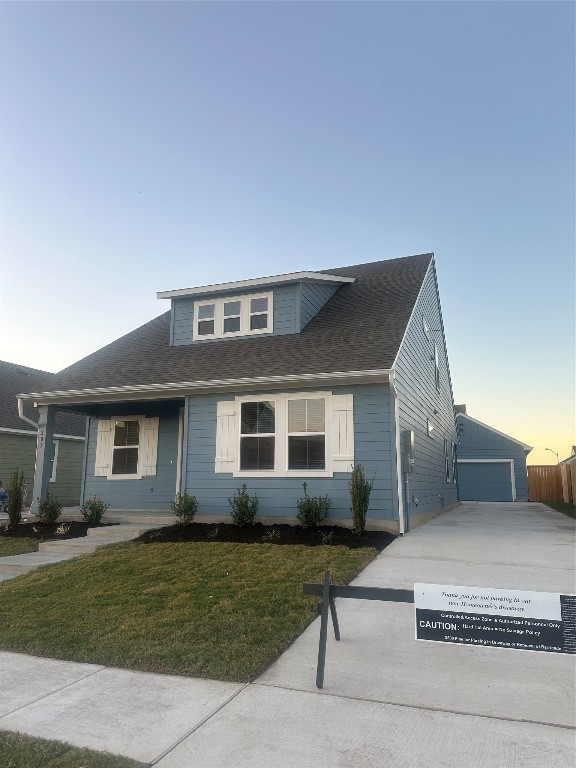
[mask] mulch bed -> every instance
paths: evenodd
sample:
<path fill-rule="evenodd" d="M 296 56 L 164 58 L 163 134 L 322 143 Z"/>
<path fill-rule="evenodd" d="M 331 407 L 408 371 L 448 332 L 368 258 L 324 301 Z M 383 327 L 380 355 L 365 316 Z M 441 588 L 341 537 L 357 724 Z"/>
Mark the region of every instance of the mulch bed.
<path fill-rule="evenodd" d="M 149 544 L 171 542 L 221 542 L 319 546 L 327 544 L 345 546 L 353 548 L 371 547 L 381 551 L 396 538 L 393 534 L 381 531 L 365 531 L 362 536 L 356 536 L 351 529 L 337 526 L 321 526 L 305 529 L 287 524 L 265 525 L 258 523 L 251 526 L 240 527 L 232 524 L 218 523 L 192 523 L 185 526 L 176 525 L 146 532 L 137 540 Z"/>
<path fill-rule="evenodd" d="M 82 537 L 86 536 L 89 528 L 94 527 L 106 527 L 89 525 L 85 522 L 71 521 L 66 521 L 50 525 L 44 525 L 38 522 L 21 523 L 16 528 L 8 528 L 6 523 L 4 524 L 0 523 L 0 536 L 6 537 L 17 538 L 23 537 L 41 540 L 50 539 L 57 539 L 61 540 Z M 68 527 L 66 533 L 57 533 L 57 529 L 62 525 Z M 2 525 L 6 525 L 3 529 Z"/>

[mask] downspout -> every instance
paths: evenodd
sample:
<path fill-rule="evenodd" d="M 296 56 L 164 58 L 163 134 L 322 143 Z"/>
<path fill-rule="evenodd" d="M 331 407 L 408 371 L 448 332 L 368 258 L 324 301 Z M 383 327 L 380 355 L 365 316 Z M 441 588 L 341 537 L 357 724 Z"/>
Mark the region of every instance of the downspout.
<path fill-rule="evenodd" d="M 393 370 L 392 372 L 389 381 L 394 403 L 395 436 L 396 468 L 399 526 L 399 534 L 403 536 L 406 532 L 404 502 L 404 492 L 402 479 L 401 439 L 398 394 L 395 386 Z"/>
<path fill-rule="evenodd" d="M 23 409 L 24 405 L 22 398 L 17 398 L 18 414 L 19 418 L 31 425 L 38 431 L 38 424 L 24 415 Z"/>

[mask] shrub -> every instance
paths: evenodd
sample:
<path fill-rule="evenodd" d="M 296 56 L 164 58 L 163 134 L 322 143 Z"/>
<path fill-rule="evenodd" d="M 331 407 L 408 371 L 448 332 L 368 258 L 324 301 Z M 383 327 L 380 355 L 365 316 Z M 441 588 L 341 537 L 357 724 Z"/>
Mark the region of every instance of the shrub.
<path fill-rule="evenodd" d="M 360 464 L 353 467 L 349 486 L 351 502 L 351 509 L 354 533 L 359 536 L 363 534 L 365 530 L 367 512 L 369 504 L 369 500 L 374 481 L 368 482 L 365 476 L 364 468 Z"/>
<path fill-rule="evenodd" d="M 191 524 L 198 510 L 197 498 L 186 491 L 183 493 L 177 493 L 175 499 L 171 504 L 171 509 L 178 520 L 178 524 L 183 526 Z"/>
<path fill-rule="evenodd" d="M 298 508 L 297 518 L 302 528 L 309 528 L 315 526 L 326 518 L 332 505 L 331 499 L 327 495 L 310 497 L 307 493 L 307 483 L 303 482 L 304 498 L 297 500 L 297 510 Z"/>
<path fill-rule="evenodd" d="M 57 497 L 49 493 L 47 493 L 44 501 L 40 503 L 37 515 L 42 524 L 50 525 L 55 523 L 60 516 L 63 506 Z"/>
<path fill-rule="evenodd" d="M 232 507 L 231 514 L 234 524 L 241 526 L 246 526 L 254 524 L 259 505 L 259 500 L 256 494 L 250 498 L 245 482 L 236 492 L 233 497 L 228 499 L 229 503 Z"/>
<path fill-rule="evenodd" d="M 281 538 L 280 532 L 277 529 L 273 528 L 262 536 L 262 540 L 272 543 L 279 541 Z"/>
<path fill-rule="evenodd" d="M 109 507 L 109 503 L 104 502 L 100 497 L 94 496 L 94 497 L 84 502 L 80 509 L 80 511 L 85 522 L 89 525 L 96 526 L 100 524 L 104 514 Z"/>
<path fill-rule="evenodd" d="M 25 490 L 25 486 L 24 475 L 22 470 L 17 469 L 10 474 L 8 489 L 8 499 L 7 503 L 9 520 L 10 527 L 15 527 L 21 522 L 22 516 L 22 510 L 24 502 Z"/>

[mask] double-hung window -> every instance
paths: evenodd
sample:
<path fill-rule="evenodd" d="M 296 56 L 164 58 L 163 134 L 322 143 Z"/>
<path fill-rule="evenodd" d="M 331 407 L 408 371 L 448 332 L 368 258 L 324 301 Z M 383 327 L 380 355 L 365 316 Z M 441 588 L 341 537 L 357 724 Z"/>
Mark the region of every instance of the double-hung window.
<path fill-rule="evenodd" d="M 240 468 L 241 471 L 252 470 L 275 470 L 275 438 L 276 424 L 275 403 L 270 401 L 241 402 Z"/>
<path fill-rule="evenodd" d="M 197 340 L 221 338 L 269 333 L 273 331 L 273 292 L 259 294 L 220 298 L 209 301 L 197 301 L 195 307 L 193 333 L 193 339 Z"/>
<path fill-rule="evenodd" d="M 140 421 L 136 419 L 122 419 L 114 422 L 113 452 L 112 461 L 112 475 L 134 475 L 138 474 L 139 451 L 140 441 Z"/>
<path fill-rule="evenodd" d="M 325 414 L 325 398 L 302 399 L 288 400 L 288 470 L 324 470 L 326 465 Z"/>

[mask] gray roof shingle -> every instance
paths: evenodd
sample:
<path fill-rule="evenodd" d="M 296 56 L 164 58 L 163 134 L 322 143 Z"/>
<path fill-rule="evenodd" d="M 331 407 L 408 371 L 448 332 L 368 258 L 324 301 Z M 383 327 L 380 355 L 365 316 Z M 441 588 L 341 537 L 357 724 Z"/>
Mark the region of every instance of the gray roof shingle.
<path fill-rule="evenodd" d="M 322 271 L 357 278 L 355 282 L 341 286 L 300 334 L 229 339 L 214 342 L 169 347 L 170 312 L 165 313 L 56 374 L 45 391 L 152 384 L 219 379 L 382 369 L 390 368 L 396 356 L 415 302 L 433 255 L 425 254 Z M 39 391 L 27 386 L 19 390 L 29 392 Z"/>

